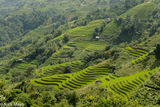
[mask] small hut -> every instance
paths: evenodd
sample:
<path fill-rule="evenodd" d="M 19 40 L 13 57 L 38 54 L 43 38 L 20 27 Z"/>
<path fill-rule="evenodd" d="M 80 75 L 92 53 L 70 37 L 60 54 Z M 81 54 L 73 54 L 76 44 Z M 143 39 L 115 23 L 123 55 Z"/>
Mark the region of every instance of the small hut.
<path fill-rule="evenodd" d="M 23 62 L 23 59 L 17 59 L 16 62 L 21 62 L 19 63 Z"/>
<path fill-rule="evenodd" d="M 106 21 L 108 23 L 109 23 L 113 20 L 111 18 L 107 18 Z"/>
<path fill-rule="evenodd" d="M 96 36 L 96 39 L 100 39 L 100 36 Z"/>

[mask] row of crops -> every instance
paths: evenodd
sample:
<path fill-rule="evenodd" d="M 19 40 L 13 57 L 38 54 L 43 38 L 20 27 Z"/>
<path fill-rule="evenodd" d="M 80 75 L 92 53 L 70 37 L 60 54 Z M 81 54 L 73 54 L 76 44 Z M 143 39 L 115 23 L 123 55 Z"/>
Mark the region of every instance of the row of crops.
<path fill-rule="evenodd" d="M 56 75 L 48 77 L 44 77 L 39 79 L 34 79 L 33 78 L 32 83 L 39 85 L 51 85 L 57 87 L 58 89 L 62 89 L 66 88 L 71 89 L 71 90 L 76 89 L 87 84 L 96 80 L 106 75 L 109 75 L 108 70 L 107 68 L 97 68 L 89 67 L 87 68 L 82 70 L 78 72 L 68 74 L 64 74 Z"/>
<path fill-rule="evenodd" d="M 128 54 L 132 55 L 134 58 L 132 61 L 132 63 L 137 63 L 138 62 L 147 56 L 148 56 L 149 52 L 146 50 L 141 48 L 129 47 L 126 49 Z"/>
<path fill-rule="evenodd" d="M 102 78 L 101 80 L 103 81 L 102 85 L 104 86 L 114 93 L 116 93 L 122 96 L 126 96 L 126 97 L 130 95 L 130 93 L 136 89 L 137 88 L 144 84 L 144 82 L 156 71 L 160 69 L 158 68 L 156 68 L 152 70 L 148 70 L 140 72 L 130 76 L 116 78 L 114 79 L 110 79 L 110 81 L 106 80 L 106 77 Z M 140 48 L 133 47 L 129 47 L 126 49 L 128 54 L 132 55 L 135 58 L 132 61 L 132 63 L 136 63 L 142 60 L 149 55 L 149 52 L 147 50 Z"/>
<path fill-rule="evenodd" d="M 80 69 L 83 69 L 79 67 L 84 64 L 80 61 L 73 61 L 75 62 L 71 62 L 60 64 L 57 65 L 44 67 L 39 70 L 41 70 L 43 75 L 48 74 L 53 72 L 57 72 L 58 70 L 62 71 L 61 70 L 68 65 L 70 65 L 72 66 L 74 71 L 79 71 L 77 72 L 70 73 L 64 74 L 57 74 L 52 76 L 48 76 L 37 79 L 33 79 L 31 82 L 36 85 L 41 85 L 39 86 L 48 85 L 53 86 L 61 90 L 66 88 L 72 90 L 79 88 L 88 84 L 92 82 L 97 81 L 101 83 L 101 86 L 106 87 L 106 88 L 114 93 L 121 95 L 125 97 L 129 96 L 132 91 L 144 84 L 144 82 L 156 71 L 160 69 L 158 68 L 156 68 L 152 70 L 148 70 L 136 73 L 136 74 L 130 76 L 122 77 L 117 77 L 115 76 L 111 73 L 109 73 L 110 70 L 106 68 L 101 68 L 89 67 L 82 70 Z M 140 60 L 145 57 L 150 53 L 146 50 L 139 48 L 129 47 L 128 49 L 127 47 L 127 52 L 136 58 L 131 62 L 134 63 Z"/>
<path fill-rule="evenodd" d="M 114 79 L 110 79 L 110 80 L 109 82 L 107 78 L 107 81 L 105 77 L 101 79 L 103 81 L 102 85 L 104 86 L 114 93 L 116 93 L 123 96 L 129 96 L 132 91 L 133 91 L 140 86 L 144 84 L 144 83 L 148 78 L 149 77 L 155 72 L 160 69 L 158 68 L 156 68 L 152 70 L 148 70 L 140 72 L 130 76 L 116 78 Z"/>
<path fill-rule="evenodd" d="M 140 86 L 144 84 L 144 83 L 147 79 L 149 77 L 156 71 L 159 69 L 160 68 L 158 68 L 151 70 L 143 71 L 130 76 L 122 77 L 118 77 L 114 76 L 110 73 L 107 72 L 110 71 L 106 68 L 97 68 L 89 67 L 79 72 L 78 72 L 67 74 L 63 74 L 46 77 L 41 78 L 37 79 L 33 79 L 32 82 L 34 84 L 42 86 L 44 85 L 48 85 L 56 87 L 58 89 L 64 89 L 66 88 L 72 90 L 79 88 L 83 86 L 87 85 L 87 84 L 97 80 L 101 82 L 101 86 L 103 86 L 105 87 L 114 93 L 121 94 L 119 95 L 125 96 L 129 96 L 130 93 Z"/>
<path fill-rule="evenodd" d="M 81 71 L 79 70 L 83 69 L 83 62 L 79 61 L 71 61 L 73 62 L 68 62 L 60 64 L 55 65 L 51 65 L 44 67 L 43 67 L 40 69 L 36 71 L 36 74 L 40 76 L 51 76 L 55 74 L 63 74 L 65 70 L 70 70 L 68 71 L 72 72 Z"/>

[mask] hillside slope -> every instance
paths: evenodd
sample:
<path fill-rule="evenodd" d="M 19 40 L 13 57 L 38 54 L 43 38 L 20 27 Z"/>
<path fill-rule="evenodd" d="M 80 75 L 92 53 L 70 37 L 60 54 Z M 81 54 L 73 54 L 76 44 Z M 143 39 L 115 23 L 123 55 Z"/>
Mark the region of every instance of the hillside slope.
<path fill-rule="evenodd" d="M 105 27 L 103 32 L 102 35 L 103 33 L 103 38 L 108 38 L 108 41 L 119 42 L 131 42 L 129 41 L 137 39 L 140 37 L 136 38 L 136 36 L 140 36 L 141 35 L 137 35 L 134 33 L 135 34 L 131 33 L 130 32 L 132 31 L 129 31 L 131 26 L 135 28 L 131 28 L 131 30 L 138 29 L 138 30 L 140 29 L 144 30 L 141 28 L 145 26 L 142 26 L 141 24 L 145 24 L 145 25 L 146 27 L 145 20 L 151 19 L 149 18 L 151 17 L 154 10 L 156 9 L 157 5 L 152 2 L 148 1 L 150 2 L 146 2 L 142 4 L 138 5 L 133 8 L 129 10 L 125 13 L 121 15 L 115 20 L 113 21 Z M 125 30 L 126 27 L 128 29 L 128 32 L 126 31 Z M 132 32 L 136 32 L 137 32 L 136 30 Z M 130 38 L 131 40 L 127 39 Z M 134 23 L 131 22 L 133 21 Z M 144 36 L 146 36 L 145 34 Z M 126 32 L 128 33 L 125 33 Z M 128 37 L 129 36 L 131 37 Z"/>
<path fill-rule="evenodd" d="M 159 7 L 160 3 L 158 0 L 95 0 L 47 0 L 23 1 L 15 0 L 11 1 L 0 0 L 0 28 L 0 56 L 0 104 L 7 103 L 16 103 L 24 105 L 28 107 L 83 107 L 106 107 L 110 106 L 121 107 L 137 107 L 141 106 L 160 107 L 160 76 L 159 72 L 160 66 L 160 11 Z"/>

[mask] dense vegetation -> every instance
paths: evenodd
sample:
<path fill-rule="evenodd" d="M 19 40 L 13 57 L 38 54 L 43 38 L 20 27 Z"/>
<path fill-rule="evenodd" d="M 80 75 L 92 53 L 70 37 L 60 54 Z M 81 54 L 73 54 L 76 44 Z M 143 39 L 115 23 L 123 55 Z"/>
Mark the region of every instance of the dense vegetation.
<path fill-rule="evenodd" d="M 0 83 L 0 105 L 8 104 L 16 106 L 35 107 L 118 107 L 128 107 L 145 106 L 156 107 L 160 106 L 160 74 L 159 70 L 160 66 L 160 10 L 159 8 L 160 4 L 159 0 L 66 0 L 13 0 L 0 0 Z"/>

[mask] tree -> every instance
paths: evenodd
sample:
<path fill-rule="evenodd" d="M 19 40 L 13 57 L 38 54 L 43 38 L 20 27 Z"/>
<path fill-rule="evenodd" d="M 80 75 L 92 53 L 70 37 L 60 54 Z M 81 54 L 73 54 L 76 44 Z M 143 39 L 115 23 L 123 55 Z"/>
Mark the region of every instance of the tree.
<path fill-rule="evenodd" d="M 160 60 L 160 44 L 157 44 L 155 51 L 154 49 L 156 59 L 159 60 Z"/>
<path fill-rule="evenodd" d="M 110 50 L 111 46 L 106 46 L 105 51 L 106 51 Z"/>
<path fill-rule="evenodd" d="M 93 35 L 93 39 L 97 38 L 95 37 L 98 36 L 99 30 L 98 28 L 97 28 L 95 28 Z"/>
<path fill-rule="evenodd" d="M 4 84 L 1 80 L 0 82 L 0 90 L 3 89 L 4 85 Z"/>
<path fill-rule="evenodd" d="M 64 43 L 67 43 L 69 40 L 68 36 L 66 35 L 65 34 L 63 39 Z"/>
<path fill-rule="evenodd" d="M 67 65 L 65 68 L 64 73 L 71 73 L 71 69 L 70 66 Z"/>
<path fill-rule="evenodd" d="M 134 0 L 125 0 L 125 8 L 128 9 L 136 5 L 136 1 Z"/>
<path fill-rule="evenodd" d="M 78 100 L 79 102 L 79 96 L 75 93 L 77 92 L 73 92 L 69 97 L 68 100 L 69 104 L 71 104 L 75 107 L 76 107 Z"/>
<path fill-rule="evenodd" d="M 123 23 L 123 19 L 121 18 L 117 18 L 116 20 L 115 18 L 115 22 L 117 25 L 121 25 Z"/>
<path fill-rule="evenodd" d="M 98 33 L 99 31 L 99 29 L 97 28 L 95 28 L 95 32 Z"/>
<path fill-rule="evenodd" d="M 25 75 L 27 77 L 31 76 L 32 74 L 33 76 L 33 70 L 37 67 L 33 66 L 29 66 L 26 70 Z"/>

